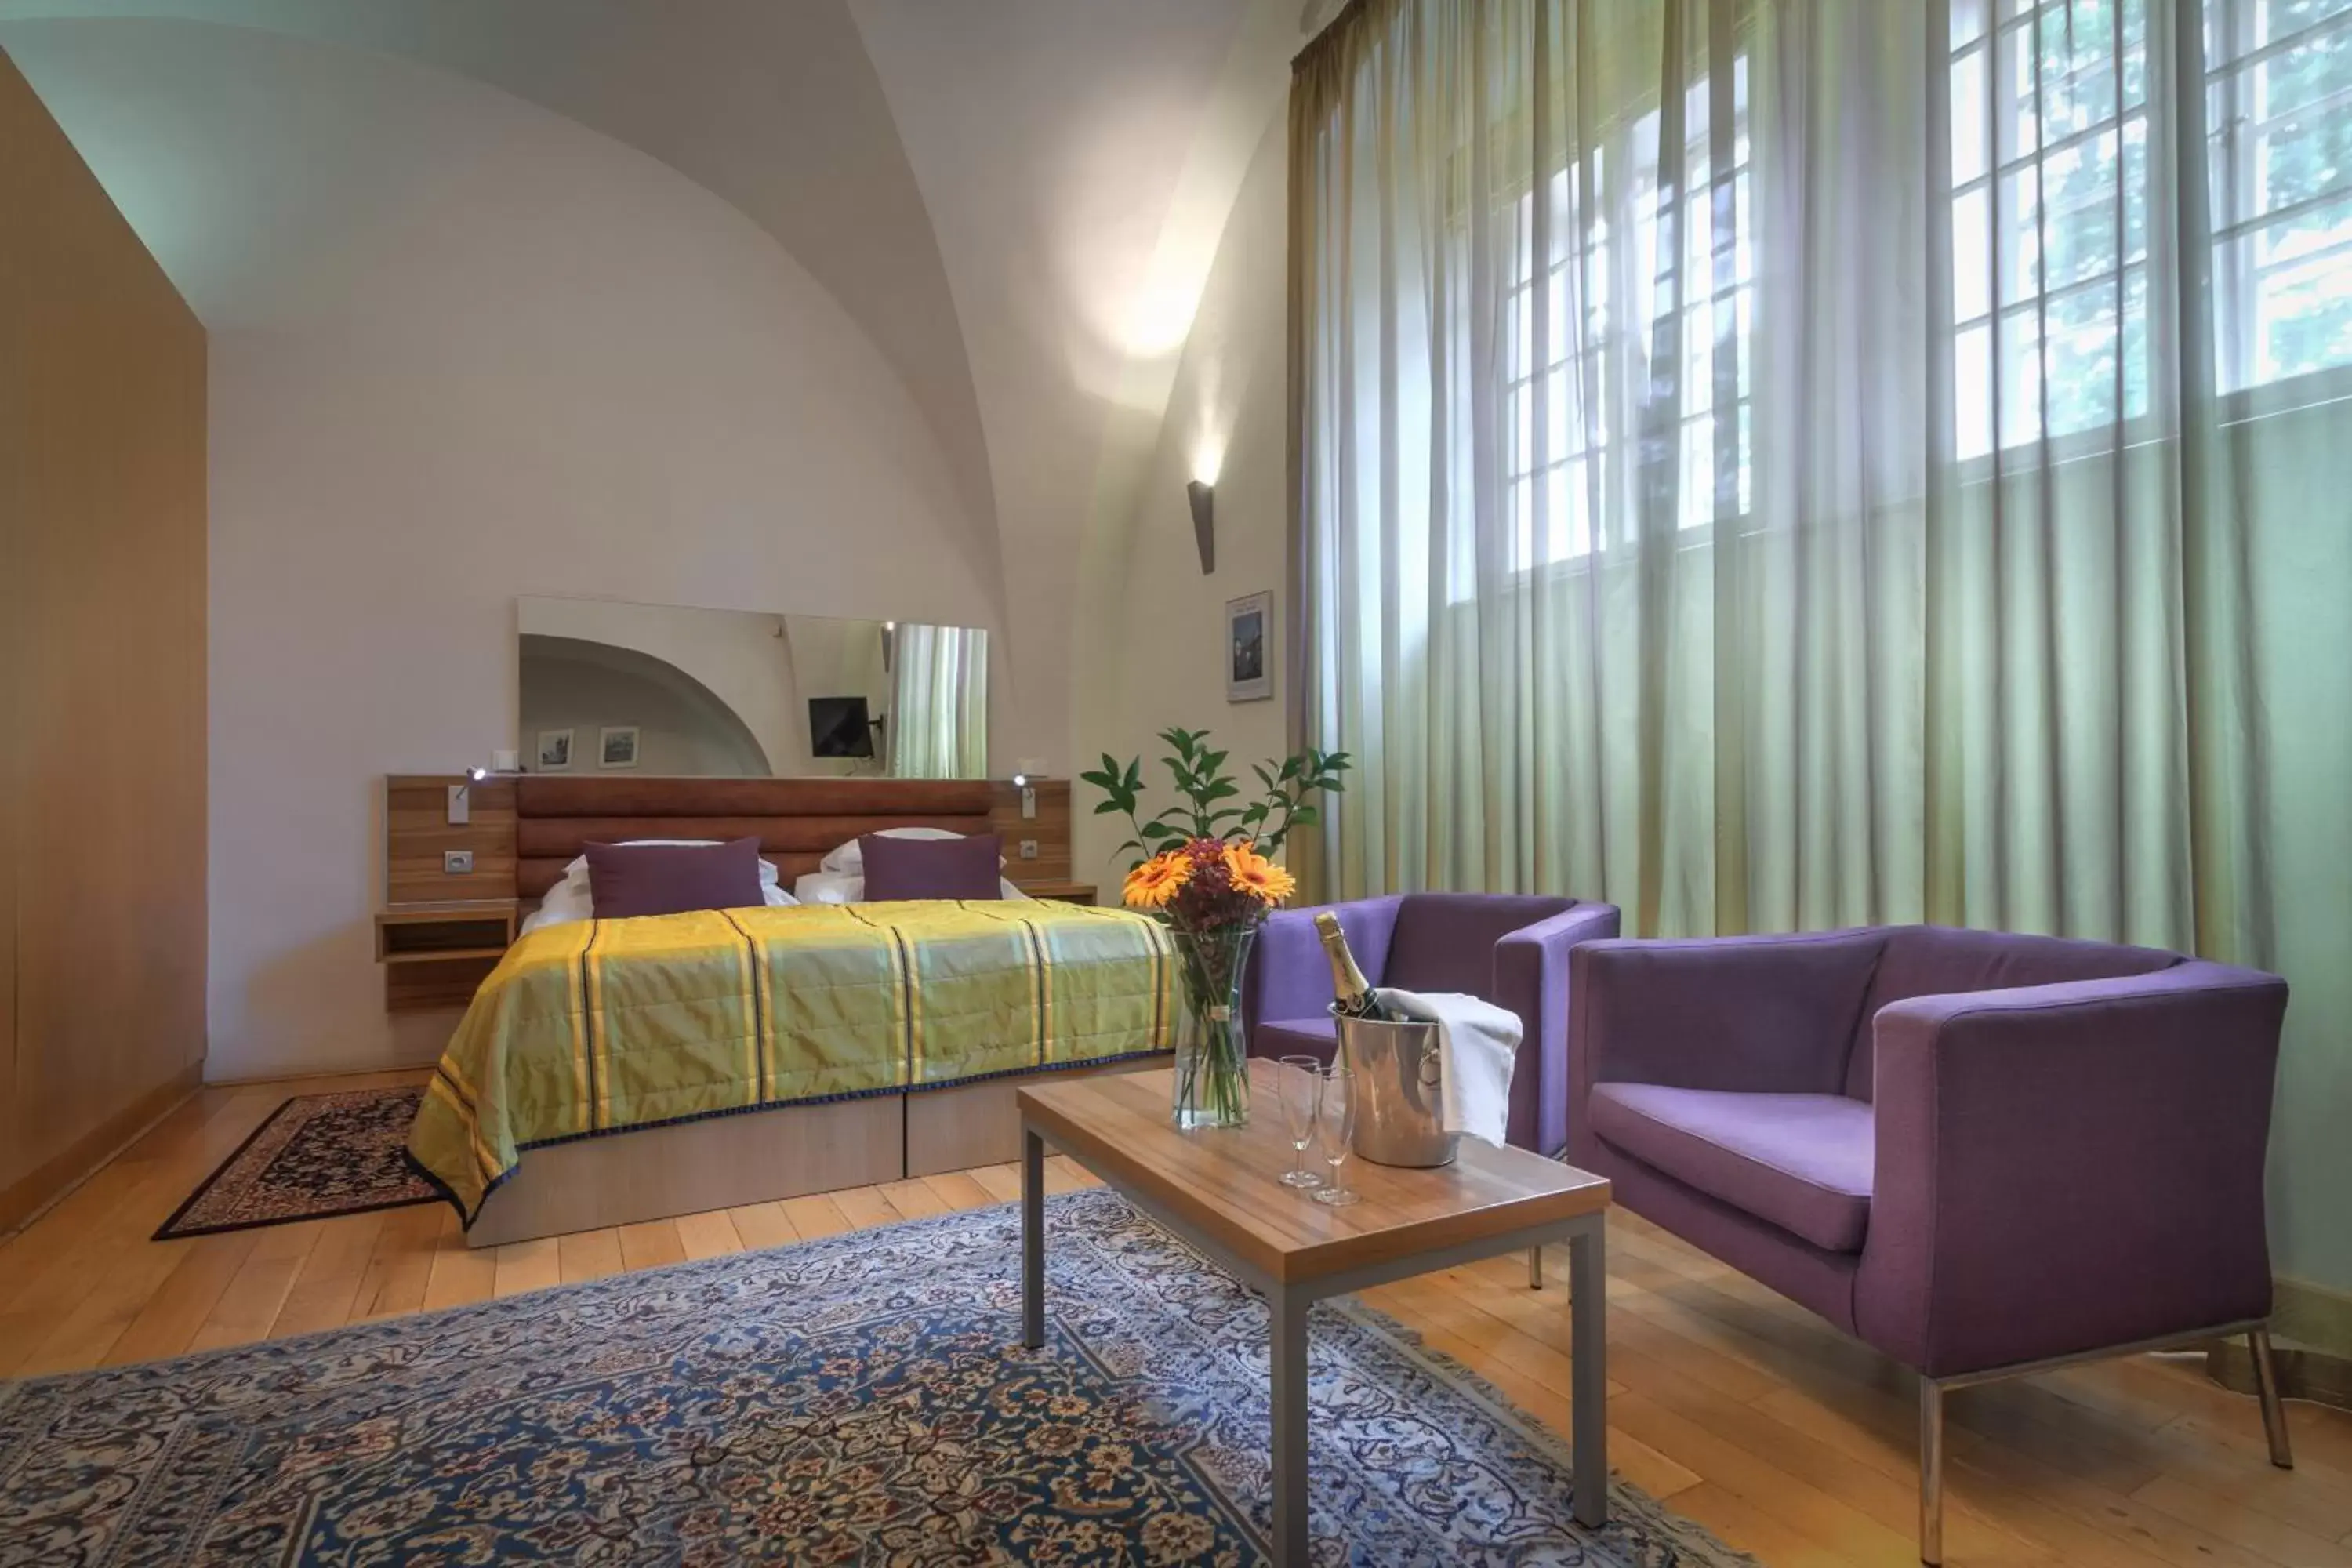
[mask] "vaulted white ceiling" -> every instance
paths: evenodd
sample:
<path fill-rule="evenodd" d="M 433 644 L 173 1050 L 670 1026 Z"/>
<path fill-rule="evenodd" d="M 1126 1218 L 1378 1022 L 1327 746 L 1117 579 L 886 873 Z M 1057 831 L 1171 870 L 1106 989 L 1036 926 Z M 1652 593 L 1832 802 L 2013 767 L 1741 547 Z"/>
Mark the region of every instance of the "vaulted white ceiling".
<path fill-rule="evenodd" d="M 174 169 L 179 186 L 123 205 L 200 315 L 216 328 L 262 314 L 257 295 L 287 287 L 293 263 L 264 253 L 271 233 L 245 222 L 249 204 L 208 201 L 202 172 L 234 184 L 227 158 L 160 157 L 199 128 L 174 119 L 170 98 L 105 104 L 104 37 L 135 36 L 141 22 L 205 22 L 399 57 L 500 89 L 644 152 L 731 205 L 772 237 L 871 341 L 932 430 L 978 549 L 995 561 L 1027 733 L 1013 736 L 1019 752 L 1060 756 L 1066 747 L 1068 640 L 1079 549 L 1088 531 L 1124 521 L 1138 454 L 1150 448 L 1196 296 L 1251 152 L 1277 110 L 1300 26 L 1295 0 L 0 0 L 0 36 L 111 189 L 148 162 Z M 58 38 L 66 18 L 95 30 L 75 48 L 35 47 Z"/>

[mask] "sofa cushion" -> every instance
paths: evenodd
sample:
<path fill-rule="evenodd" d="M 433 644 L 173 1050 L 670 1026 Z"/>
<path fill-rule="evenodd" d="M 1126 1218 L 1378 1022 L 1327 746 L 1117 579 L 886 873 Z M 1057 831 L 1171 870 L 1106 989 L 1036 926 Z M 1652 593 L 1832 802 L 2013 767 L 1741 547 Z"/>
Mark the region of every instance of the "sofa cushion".
<path fill-rule="evenodd" d="M 1593 1133 L 1614 1148 L 1706 1194 L 1832 1252 L 1860 1250 L 1868 1225 L 1874 1170 L 1874 1118 L 1870 1105 L 1838 1095 L 1718 1091 L 1622 1082 L 1595 1085 L 1588 1103 Z"/>
<path fill-rule="evenodd" d="M 1251 1034 L 1246 1044 L 1252 1056 L 1274 1058 L 1292 1055 L 1310 1055 L 1328 1064 L 1336 1051 L 1337 1035 L 1335 1020 L 1328 1015 L 1312 1017 L 1262 1021 Z"/>

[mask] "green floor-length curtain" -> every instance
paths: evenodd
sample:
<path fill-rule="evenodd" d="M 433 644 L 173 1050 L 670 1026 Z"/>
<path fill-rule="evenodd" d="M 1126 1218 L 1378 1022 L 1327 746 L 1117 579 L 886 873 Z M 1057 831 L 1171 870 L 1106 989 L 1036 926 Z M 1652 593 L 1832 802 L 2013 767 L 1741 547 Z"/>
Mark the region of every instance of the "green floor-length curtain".
<path fill-rule="evenodd" d="M 1641 933 L 1732 932 L 1919 920 L 2121 938 L 2260 961 L 2267 948 L 2262 708 L 2251 672 L 2247 537 L 2267 480 L 2249 454 L 2263 397 L 2314 398 L 2295 360 L 2352 359 L 2352 299 L 2228 280 L 2236 224 L 2279 253 L 2299 207 L 2206 152 L 2212 105 L 2284 58 L 2295 0 L 1360 0 L 1298 60 L 1291 109 L 1292 383 L 1301 737 L 1359 760 L 1302 867 L 1337 898 L 1420 888 L 1563 890 L 1617 901 Z M 2300 337 L 2268 360 L 2243 345 L 2301 309 Z"/>

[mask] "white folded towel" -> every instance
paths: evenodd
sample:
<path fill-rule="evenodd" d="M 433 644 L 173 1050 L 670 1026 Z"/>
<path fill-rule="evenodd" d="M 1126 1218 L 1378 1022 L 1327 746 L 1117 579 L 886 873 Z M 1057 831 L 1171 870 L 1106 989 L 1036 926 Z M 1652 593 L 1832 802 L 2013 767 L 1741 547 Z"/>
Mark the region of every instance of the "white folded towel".
<path fill-rule="evenodd" d="M 1418 994 L 1393 988 L 1378 988 L 1373 993 L 1376 1002 L 1392 1017 L 1437 1023 L 1441 1037 L 1441 1113 L 1446 1132 L 1472 1134 L 1499 1145 L 1505 1141 L 1517 1051 L 1522 1037 L 1522 1026 L 1516 1014 L 1475 996 L 1460 994 Z"/>

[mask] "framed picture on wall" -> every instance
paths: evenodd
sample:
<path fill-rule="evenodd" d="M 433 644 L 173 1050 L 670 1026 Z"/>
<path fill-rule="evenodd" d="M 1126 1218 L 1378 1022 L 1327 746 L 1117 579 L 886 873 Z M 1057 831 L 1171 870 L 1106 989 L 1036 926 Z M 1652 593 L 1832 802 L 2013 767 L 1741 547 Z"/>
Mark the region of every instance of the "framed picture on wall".
<path fill-rule="evenodd" d="M 1271 590 L 1228 601 L 1226 607 L 1227 696 L 1230 702 L 1266 700 L 1273 696 L 1271 631 L 1273 602 Z"/>
<path fill-rule="evenodd" d="M 536 752 L 538 772 L 565 771 L 571 768 L 574 731 L 567 728 L 559 730 L 546 730 L 539 732 Z"/>
<path fill-rule="evenodd" d="M 630 768 L 637 765 L 639 747 L 639 726 L 603 726 L 599 737 L 599 766 L 604 768 Z"/>

